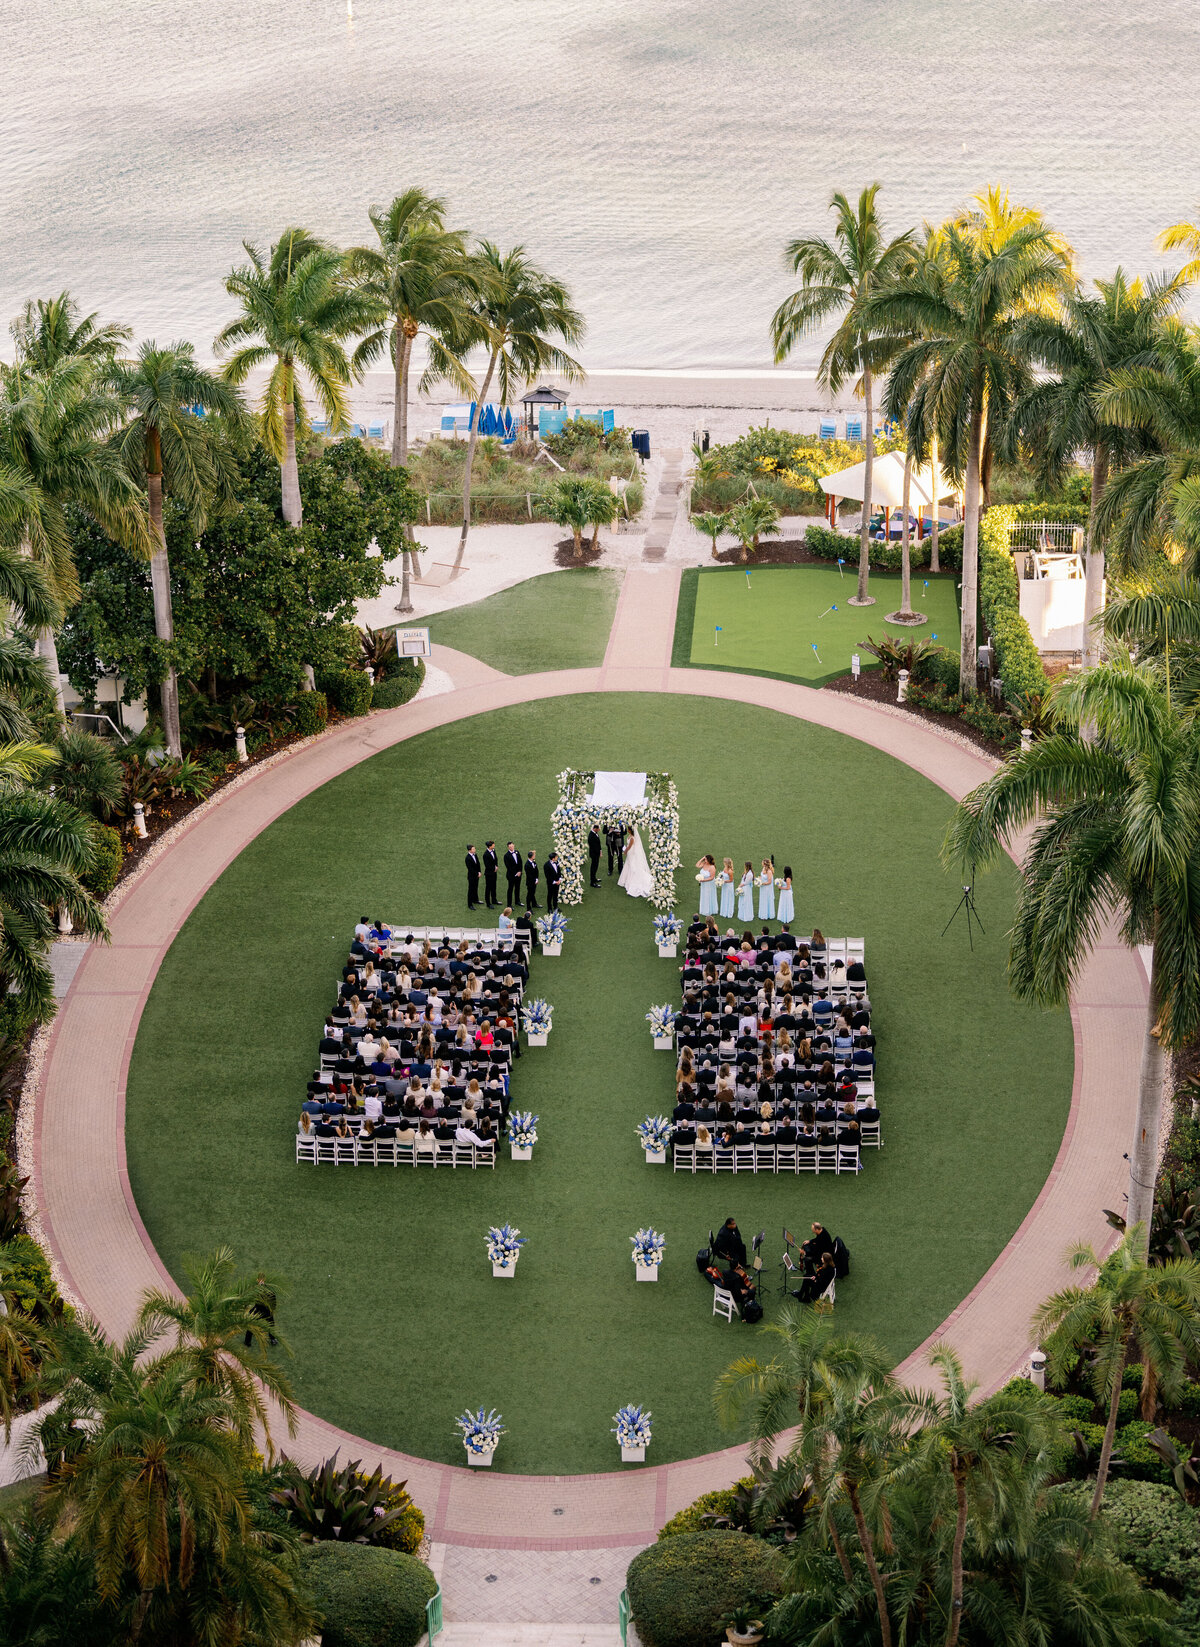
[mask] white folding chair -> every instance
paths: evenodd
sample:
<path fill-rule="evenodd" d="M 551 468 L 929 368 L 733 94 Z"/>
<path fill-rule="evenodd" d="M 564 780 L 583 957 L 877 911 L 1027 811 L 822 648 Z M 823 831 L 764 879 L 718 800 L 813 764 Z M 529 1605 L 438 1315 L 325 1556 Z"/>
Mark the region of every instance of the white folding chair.
<path fill-rule="evenodd" d="M 726 1321 L 731 1324 L 737 1312 L 735 1300 L 732 1293 L 722 1287 L 713 1287 L 713 1316 L 722 1315 Z"/>
<path fill-rule="evenodd" d="M 797 1154 L 798 1146 L 794 1144 L 777 1144 L 775 1148 L 775 1171 L 780 1172 L 791 1172 L 795 1173 L 798 1169 L 797 1162 Z"/>
<path fill-rule="evenodd" d="M 394 1164 L 415 1165 L 415 1144 L 411 1142 L 404 1142 L 394 1141 Z"/>
<path fill-rule="evenodd" d="M 701 1148 L 696 1145 L 695 1154 L 695 1172 L 713 1172 L 715 1168 L 714 1157 L 716 1152 L 711 1148 Z"/>
<path fill-rule="evenodd" d="M 681 1170 L 689 1171 L 694 1174 L 696 1170 L 696 1151 L 694 1145 L 682 1146 L 676 1145 L 673 1150 L 673 1170 L 677 1172 Z"/>
<path fill-rule="evenodd" d="M 375 1152 L 376 1164 L 395 1165 L 397 1148 L 403 1146 L 398 1146 L 395 1139 L 375 1139 Z"/>
<path fill-rule="evenodd" d="M 777 1163 L 777 1146 L 773 1143 L 757 1143 L 754 1147 L 754 1171 L 775 1172 Z"/>
<path fill-rule="evenodd" d="M 869 1123 L 860 1123 L 861 1147 L 869 1147 L 882 1148 L 881 1135 L 881 1121 Z"/>
<path fill-rule="evenodd" d="M 373 1138 L 360 1137 L 355 1141 L 355 1164 L 368 1164 L 377 1165 L 377 1141 Z"/>
<path fill-rule="evenodd" d="M 414 1165 L 429 1165 L 436 1168 L 437 1160 L 436 1147 L 419 1148 L 414 1143 Z"/>
<path fill-rule="evenodd" d="M 336 1138 L 318 1138 L 317 1143 L 317 1162 L 332 1162 L 336 1164 L 336 1145 L 338 1141 Z"/>
<path fill-rule="evenodd" d="M 317 1158 L 317 1148 L 318 1140 L 313 1136 L 309 1135 L 297 1134 L 296 1143 L 296 1159 L 297 1163 L 304 1161 L 316 1164 Z"/>
<path fill-rule="evenodd" d="M 845 1172 L 857 1174 L 861 1169 L 859 1145 L 837 1145 L 836 1150 L 836 1170 L 838 1174 Z"/>
<path fill-rule="evenodd" d="M 816 1172 L 831 1171 L 837 1173 L 837 1145 L 817 1145 L 816 1150 Z"/>
<path fill-rule="evenodd" d="M 336 1164 L 355 1164 L 356 1158 L 356 1139 L 352 1137 L 345 1139 L 338 1137 L 333 1140 L 335 1151 L 334 1159 Z"/>
<path fill-rule="evenodd" d="M 448 1140 L 439 1140 L 436 1145 L 435 1156 L 435 1165 L 444 1165 L 448 1164 L 453 1167 L 457 1165 L 455 1154 L 455 1144 Z"/>
<path fill-rule="evenodd" d="M 847 960 L 857 960 L 865 963 L 865 940 L 860 937 L 848 937 L 845 941 Z"/>
<path fill-rule="evenodd" d="M 734 1146 L 734 1172 L 747 1171 L 752 1173 L 756 1170 L 756 1145 L 748 1145 Z"/>
<path fill-rule="evenodd" d="M 473 1169 L 475 1165 L 475 1146 L 469 1143 L 461 1144 L 455 1143 L 452 1149 L 452 1163 L 455 1167 L 462 1165 Z"/>
<path fill-rule="evenodd" d="M 817 1152 L 816 1146 L 812 1145 L 804 1146 L 797 1146 L 796 1172 L 811 1172 L 815 1173 L 818 1171 Z"/>
<path fill-rule="evenodd" d="M 496 1162 L 496 1144 L 492 1142 L 485 1145 L 474 1146 L 472 1167 L 487 1167 L 494 1170 Z"/>
<path fill-rule="evenodd" d="M 713 1172 L 726 1171 L 732 1172 L 736 1170 L 735 1157 L 736 1153 L 735 1149 L 715 1147 L 713 1151 Z"/>

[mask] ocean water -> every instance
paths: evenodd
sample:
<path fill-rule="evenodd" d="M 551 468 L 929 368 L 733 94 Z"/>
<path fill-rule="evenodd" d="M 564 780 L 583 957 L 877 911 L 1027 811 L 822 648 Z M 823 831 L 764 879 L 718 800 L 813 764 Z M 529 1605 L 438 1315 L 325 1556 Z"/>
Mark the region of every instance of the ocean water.
<path fill-rule="evenodd" d="M 829 192 L 878 180 L 891 230 L 944 215 L 992 180 L 1042 208 L 1075 245 L 1084 275 L 1158 267 L 1153 237 L 1167 223 L 1200 213 L 1200 101 L 1195 97 L 1200 11 L 1193 0 L 991 0 L 858 0 L 840 8 L 819 0 L 640 0 L 52 0 L 0 0 L 0 321 L 27 298 L 69 286 L 84 304 L 158 339 L 189 337 L 204 354 L 230 310 L 222 282 L 246 238 L 266 243 L 286 224 L 298 222 L 347 244 L 370 237 L 366 208 L 415 183 L 447 196 L 452 221 L 505 244 L 520 242 L 572 289 L 589 325 L 581 355 L 591 367 L 689 368 L 767 366 L 769 315 L 790 288 L 780 249 L 790 236 L 826 231 Z M 792 362 L 813 365 L 815 344 Z"/>

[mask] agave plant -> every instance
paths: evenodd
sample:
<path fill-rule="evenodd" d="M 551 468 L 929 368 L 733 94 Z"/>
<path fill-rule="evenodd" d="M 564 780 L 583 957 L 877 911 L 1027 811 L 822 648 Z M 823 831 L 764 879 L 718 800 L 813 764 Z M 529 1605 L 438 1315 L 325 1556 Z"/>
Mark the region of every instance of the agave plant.
<path fill-rule="evenodd" d="M 305 1475 L 290 1459 L 283 1462 L 291 1483 L 272 1492 L 272 1502 L 284 1511 L 305 1542 L 334 1541 L 373 1544 L 386 1543 L 386 1532 L 406 1514 L 409 1503 L 405 1482 L 395 1483 L 378 1469 L 368 1476 L 361 1471 L 361 1460 L 338 1467 L 336 1454 Z"/>
<path fill-rule="evenodd" d="M 358 631 L 359 641 L 359 666 L 363 668 L 370 667 L 374 669 L 376 681 L 384 679 L 388 671 L 398 660 L 396 633 L 393 629 L 375 629 L 365 626 Z"/>

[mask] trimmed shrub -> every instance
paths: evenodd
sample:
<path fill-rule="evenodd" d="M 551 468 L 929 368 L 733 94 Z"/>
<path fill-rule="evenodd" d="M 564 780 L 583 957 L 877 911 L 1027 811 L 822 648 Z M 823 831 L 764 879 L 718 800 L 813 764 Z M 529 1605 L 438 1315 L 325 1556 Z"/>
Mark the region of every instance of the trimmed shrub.
<path fill-rule="evenodd" d="M 811 553 L 835 563 L 839 557 L 846 559 L 847 565 L 857 564 L 859 549 L 859 533 L 848 534 L 811 524 L 805 531 L 805 545 Z M 902 564 L 902 546 L 900 542 L 872 542 L 869 548 L 870 563 L 873 568 L 898 571 Z M 961 564 L 961 528 L 954 528 L 958 533 L 957 547 L 946 544 L 951 531 L 941 534 L 939 541 L 939 566 L 941 571 L 956 570 Z M 929 566 L 930 559 L 930 543 L 928 538 L 918 543 L 914 536 L 910 541 L 910 567 L 915 571 Z"/>
<path fill-rule="evenodd" d="M 425 678 L 425 664 L 422 658 L 400 660 L 399 664 L 390 664 L 385 678 L 375 686 L 371 706 L 375 709 L 387 709 L 397 707 L 411 700 L 420 688 Z"/>
<path fill-rule="evenodd" d="M 664 1524 L 658 1534 L 659 1541 L 683 1534 L 707 1530 L 703 1524 L 703 1517 L 710 1515 L 732 1515 L 737 1505 L 737 1488 L 749 1489 L 754 1487 L 755 1481 L 752 1476 L 741 1479 L 735 1488 L 718 1490 L 704 1494 Z"/>
<path fill-rule="evenodd" d="M 323 730 L 328 723 L 328 701 L 324 692 L 317 690 L 306 690 L 298 695 L 295 704 L 295 729 L 302 736 L 312 736 Z"/>
<path fill-rule="evenodd" d="M 0 1255 L 10 1268 L 4 1276 L 4 1292 L 18 1308 L 29 1314 L 37 1314 L 39 1303 L 50 1306 L 51 1314 L 62 1304 L 44 1252 L 31 1236 L 22 1234 L 0 1246 Z"/>
<path fill-rule="evenodd" d="M 999 674 L 1008 700 L 1024 692 L 1045 692 L 1047 679 L 1028 624 L 1020 615 L 1018 582 L 1014 560 L 1008 549 L 1009 527 L 1020 518 L 1022 511 L 1009 507 L 991 508 L 981 517 L 979 536 L 979 607 L 997 653 Z"/>
<path fill-rule="evenodd" d="M 1101 1503 L 1100 1522 L 1113 1541 L 1116 1554 L 1133 1568 L 1144 1581 L 1184 1602 L 1175 1622 L 1179 1641 L 1195 1641 L 1200 1623 L 1200 1512 L 1184 1503 L 1171 1488 L 1144 1481 L 1109 1481 Z M 1060 1490 L 1076 1507 L 1086 1514 L 1089 1490 L 1069 1486 Z"/>
<path fill-rule="evenodd" d="M 761 1540 L 737 1531 L 697 1531 L 674 1536 L 639 1553 L 630 1565 L 626 1580 L 632 1618 L 644 1647 L 702 1647 L 721 1638 L 721 1618 L 739 1606 L 767 1607 L 781 1594 L 781 1569 L 777 1552 Z"/>
<path fill-rule="evenodd" d="M 410 1555 L 378 1547 L 326 1540 L 304 1548 L 304 1575 L 322 1622 L 323 1647 L 415 1647 L 426 1629 L 426 1604 L 435 1594 L 438 1586 L 430 1569 Z"/>
<path fill-rule="evenodd" d="M 917 661 L 912 673 L 914 681 L 941 684 L 948 692 L 956 693 L 959 685 L 959 660 L 958 655 L 939 645 L 934 647 Z"/>
<path fill-rule="evenodd" d="M 1168 1410 L 1192 1419 L 1200 1419 L 1200 1384 L 1189 1381 L 1183 1387 L 1179 1394 L 1169 1405 Z"/>
<path fill-rule="evenodd" d="M 113 827 L 97 823 L 92 827 L 92 865 L 82 877 L 82 884 L 99 899 L 103 899 L 111 892 L 117 881 L 124 859 L 124 850 L 120 832 Z"/>
<path fill-rule="evenodd" d="M 1011 716 L 997 713 L 983 700 L 976 698 L 965 703 L 960 712 L 960 719 L 994 741 L 1006 752 L 1020 746 L 1020 727 Z"/>
<path fill-rule="evenodd" d="M 356 670 L 327 671 L 318 678 L 318 686 L 325 694 L 328 700 L 344 715 L 355 716 L 366 714 L 372 705 L 372 687 L 365 674 Z"/>

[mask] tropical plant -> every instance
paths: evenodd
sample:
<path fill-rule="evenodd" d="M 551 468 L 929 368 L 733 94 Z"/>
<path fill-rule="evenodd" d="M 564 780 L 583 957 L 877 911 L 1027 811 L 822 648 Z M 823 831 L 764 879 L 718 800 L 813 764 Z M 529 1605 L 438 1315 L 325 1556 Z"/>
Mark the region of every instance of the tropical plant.
<path fill-rule="evenodd" d="M 289 1459 L 283 1463 L 283 1483 L 272 1492 L 272 1502 L 279 1507 L 306 1541 L 334 1540 L 391 1547 L 393 1535 L 408 1514 L 411 1502 L 404 1483 L 395 1483 L 378 1468 L 369 1475 L 362 1472 L 360 1460 L 338 1467 L 336 1454 L 305 1474 Z"/>
<path fill-rule="evenodd" d="M 471 258 L 471 271 L 477 292 L 465 343 L 481 342 L 488 351 L 488 362 L 479 391 L 479 406 L 486 403 L 494 378 L 502 405 L 508 403 L 518 383 L 551 371 L 571 382 L 582 375 L 582 368 L 567 349 L 581 339 L 585 325 L 564 284 L 547 275 L 531 261 L 522 245 L 503 254 L 494 243 L 484 240 Z M 462 563 L 470 527 L 470 499 L 472 471 L 479 433 L 477 416 L 470 429 L 463 477 L 463 517 L 455 567 Z"/>
<path fill-rule="evenodd" d="M 60 734 L 55 747 L 55 761 L 49 772 L 57 795 L 84 813 L 106 819 L 120 808 L 125 790 L 121 765 L 111 745 L 104 739 L 74 728 L 67 728 Z"/>
<path fill-rule="evenodd" d="M 55 1643 L 70 1642 L 73 1647 L 116 1647 L 129 1638 L 115 1609 L 106 1606 L 98 1596 L 92 1559 L 79 1538 L 62 1532 L 55 1518 L 38 1496 L 31 1496 L 20 1508 L 19 1513 L 0 1523 L 0 1638 L 14 1647 L 54 1647 Z"/>
<path fill-rule="evenodd" d="M 219 332 L 214 345 L 219 355 L 233 350 L 222 371 L 227 382 L 240 387 L 255 369 L 270 367 L 260 403 L 260 427 L 263 444 L 280 465 L 283 518 L 288 526 L 299 527 L 303 521 L 295 434 L 308 424 L 299 373 L 305 374 L 335 433 L 348 423 L 346 392 L 352 370 L 343 345 L 346 338 L 373 325 L 376 312 L 369 295 L 347 279 L 344 255 L 300 227 L 285 229 L 266 258 L 251 242 L 243 242 L 249 261 L 231 272 L 225 281 L 227 293 L 240 301 L 242 313 Z"/>
<path fill-rule="evenodd" d="M 373 629 L 366 625 L 358 630 L 359 644 L 359 661 L 364 668 L 369 667 L 374 670 L 376 682 L 381 682 L 390 672 L 395 670 L 399 662 L 395 629 Z"/>
<path fill-rule="evenodd" d="M 413 1556 L 381 1548 L 321 1540 L 304 1549 L 303 1584 L 311 1594 L 320 1625 L 322 1647 L 415 1647 L 426 1634 L 428 1602 L 435 1596 L 439 1585 L 428 1567 Z"/>
<path fill-rule="evenodd" d="M 710 511 L 691 515 L 691 523 L 694 529 L 710 539 L 713 560 L 718 559 L 717 540 L 721 533 L 729 529 L 729 518 L 727 513 Z"/>
<path fill-rule="evenodd" d="M 1148 1260 L 1153 1266 L 1177 1258 L 1190 1258 L 1200 1247 L 1200 1185 L 1192 1184 L 1190 1176 L 1184 1179 L 1174 1172 L 1164 1172 L 1157 1183 L 1147 1250 Z M 1127 1221 L 1121 1214 L 1105 1208 L 1105 1220 L 1123 1235 L 1128 1228 Z"/>
<path fill-rule="evenodd" d="M 172 650 L 174 639 L 170 572 L 163 512 L 164 493 L 173 496 L 186 511 L 197 531 L 202 528 L 209 509 L 230 484 L 230 459 L 209 422 L 209 414 L 236 421 L 242 405 L 236 392 L 196 362 L 191 343 L 179 342 L 162 348 L 147 340 L 132 359 L 113 362 L 106 378 L 122 404 L 125 420 L 114 443 L 128 471 L 146 489 L 150 526 L 149 557 L 156 634 L 163 649 L 161 700 L 164 733 L 168 755 L 178 758 L 181 753 L 177 677 Z"/>
<path fill-rule="evenodd" d="M 829 206 L 836 216 L 834 242 L 817 238 L 796 239 L 788 244 L 786 255 L 791 268 L 802 277 L 802 287 L 781 303 L 772 320 L 772 340 L 776 362 L 784 361 L 798 342 L 834 315 L 840 315 L 840 324 L 824 348 L 817 379 L 833 396 L 848 382 L 855 380 L 864 400 L 867 439 L 864 454 L 864 490 L 857 592 L 851 601 L 862 606 L 871 603 L 868 587 L 874 444 L 874 375 L 894 351 L 893 339 L 881 337 L 871 318 L 871 304 L 878 290 L 885 290 L 911 259 L 913 240 L 908 231 L 885 243 L 877 207 L 878 183 L 863 189 L 855 206 L 843 193 L 834 193 Z"/>
<path fill-rule="evenodd" d="M 18 365 L 43 376 L 53 373 L 57 367 L 70 358 L 79 358 L 102 363 L 113 359 L 133 335 L 130 328 L 113 324 L 100 325 L 95 312 L 82 317 L 69 291 L 65 290 L 53 299 L 28 300 L 21 313 L 10 325 Z"/>
<path fill-rule="evenodd" d="M 13 1420 L 23 1398 L 37 1387 L 37 1376 L 44 1359 L 53 1352 L 53 1340 L 45 1322 L 38 1318 L 36 1298 L 32 1309 L 24 1307 L 27 1300 L 19 1300 L 5 1287 L 14 1270 L 13 1261 L 0 1252 L 0 1292 L 5 1306 L 0 1315 L 0 1419 L 3 1423 L 6 1441 L 11 1438 Z"/>
<path fill-rule="evenodd" d="M 1033 313 L 1053 313 L 1072 282 L 1069 250 L 1035 211 L 1012 206 L 1006 193 L 994 189 L 976 197 L 975 208 L 939 229 L 938 255 L 913 260 L 902 275 L 871 295 L 864 324 L 902 343 L 891 362 L 890 400 L 909 409 L 910 425 L 928 432 L 936 429 L 942 445 L 965 472 L 965 523 L 963 553 L 960 691 L 964 698 L 975 695 L 980 491 L 990 426 L 1002 424 L 1019 397 L 1033 385 L 1033 364 L 1024 324 Z"/>
<path fill-rule="evenodd" d="M 1187 1365 L 1200 1351 L 1200 1260 L 1176 1259 L 1151 1267 L 1144 1256 L 1145 1232 L 1136 1225 L 1128 1231 L 1112 1254 L 1102 1260 L 1087 1243 L 1072 1248 L 1067 1258 L 1072 1271 L 1096 1272 L 1089 1284 L 1067 1286 L 1045 1301 L 1035 1314 L 1034 1326 L 1046 1351 L 1052 1377 L 1062 1379 L 1074 1358 L 1086 1350 L 1091 1355 L 1091 1380 L 1097 1403 L 1109 1407 L 1089 1515 L 1094 1519 L 1102 1499 L 1112 1455 L 1125 1367 L 1136 1353 L 1143 1364 L 1143 1401 L 1151 1382 L 1169 1396 L 1185 1379 Z"/>
<path fill-rule="evenodd" d="M 542 495 L 541 501 L 550 520 L 572 531 L 575 559 L 583 559 L 583 533 L 590 525 L 593 529 L 592 550 L 596 549 L 600 525 L 611 521 L 618 506 L 617 498 L 604 483 L 592 477 L 565 475 L 555 481 Z"/>
<path fill-rule="evenodd" d="M 884 681 L 895 682 L 900 670 L 906 670 L 911 677 L 919 664 L 937 650 L 935 643 L 915 639 L 905 640 L 886 636 L 877 643 L 870 637 L 858 643 L 860 649 L 877 658 L 882 666 L 881 672 Z"/>
<path fill-rule="evenodd" d="M 737 538 L 741 546 L 741 562 L 746 563 L 751 553 L 758 554 L 760 536 L 773 534 L 778 530 L 780 522 L 780 511 L 774 503 L 767 499 L 755 497 L 749 497 L 729 510 L 727 517 L 728 528 Z"/>

